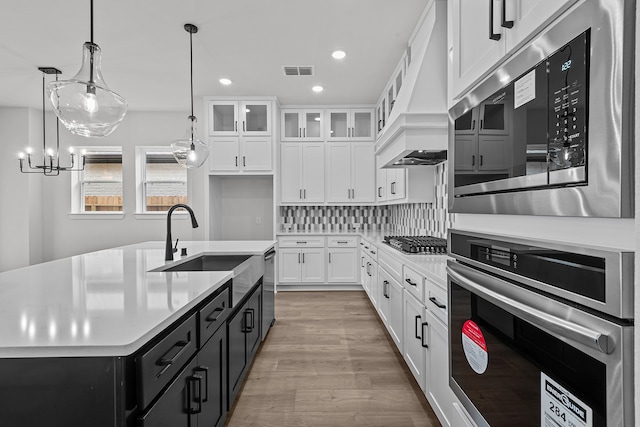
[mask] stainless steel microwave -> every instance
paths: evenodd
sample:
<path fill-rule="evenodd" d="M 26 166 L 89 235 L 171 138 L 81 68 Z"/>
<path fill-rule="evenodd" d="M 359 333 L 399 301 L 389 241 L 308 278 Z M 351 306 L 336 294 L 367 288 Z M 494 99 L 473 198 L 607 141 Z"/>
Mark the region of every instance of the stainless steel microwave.
<path fill-rule="evenodd" d="M 486 213 L 596 217 L 633 217 L 633 188 L 635 1 L 617 1 L 597 0 L 580 2 L 498 68 L 482 83 L 462 97 L 449 111 L 449 164 L 448 171 L 449 211 L 455 213 Z"/>

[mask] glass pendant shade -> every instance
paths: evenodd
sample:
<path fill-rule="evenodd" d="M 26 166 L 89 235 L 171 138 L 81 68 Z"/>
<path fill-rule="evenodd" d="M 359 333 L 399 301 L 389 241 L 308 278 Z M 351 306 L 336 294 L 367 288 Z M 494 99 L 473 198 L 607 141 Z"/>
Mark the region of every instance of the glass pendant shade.
<path fill-rule="evenodd" d="M 71 79 L 52 82 L 48 85 L 49 96 L 55 112 L 62 123 L 71 133 L 86 137 L 105 137 L 114 131 L 127 113 L 128 103 L 124 98 L 109 89 L 102 76 L 100 68 L 101 64 L 101 51 L 98 45 L 90 42 L 85 42 L 83 46 L 83 61 L 79 72 Z"/>
<path fill-rule="evenodd" d="M 197 135 L 197 118 L 194 116 L 188 116 L 187 132 L 184 138 L 172 141 L 171 145 L 171 149 L 177 162 L 184 167 L 189 168 L 197 168 L 203 165 L 209 157 L 209 148 L 207 144 L 199 139 Z"/>

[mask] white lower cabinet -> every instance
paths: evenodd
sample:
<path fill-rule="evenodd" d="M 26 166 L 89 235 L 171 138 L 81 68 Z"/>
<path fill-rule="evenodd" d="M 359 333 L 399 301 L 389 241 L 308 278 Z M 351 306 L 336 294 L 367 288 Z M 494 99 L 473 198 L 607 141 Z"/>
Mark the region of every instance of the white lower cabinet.
<path fill-rule="evenodd" d="M 332 283 L 356 283 L 358 280 L 358 271 L 357 266 L 358 248 L 327 248 L 328 264 L 327 282 Z"/>
<path fill-rule="evenodd" d="M 441 423 L 445 426 L 456 426 L 459 424 L 452 424 L 452 414 L 453 408 L 452 404 L 456 399 L 449 385 L 448 331 L 447 326 L 434 316 L 431 312 L 427 310 L 425 322 L 428 324 L 425 333 L 428 337 L 429 347 L 425 367 L 429 373 L 426 390 L 428 399 L 434 411 L 437 415 Z"/>
<path fill-rule="evenodd" d="M 422 390 L 426 392 L 426 385 L 427 379 L 426 374 L 428 367 L 427 358 L 428 350 L 428 324 L 426 320 L 426 310 L 423 304 L 419 301 L 406 290 L 403 294 L 404 324 L 403 328 L 404 332 L 404 349 L 403 356 L 408 366 Z"/>
<path fill-rule="evenodd" d="M 477 427 L 477 426 L 470 417 L 463 406 L 457 402 L 452 403 L 452 414 L 450 426 L 453 427 Z"/>
<path fill-rule="evenodd" d="M 376 308 L 391 337 L 395 343 L 442 425 L 449 427 L 467 426 L 474 427 L 469 418 L 463 417 L 465 412 L 449 385 L 448 322 L 447 292 L 444 286 L 431 280 L 419 272 L 420 267 L 405 260 L 405 256 L 394 254 L 393 250 L 380 247 L 371 252 L 372 244 L 363 239 L 361 256 L 357 261 L 363 273 L 362 282 L 372 303 Z M 377 271 L 377 281 L 371 273 L 375 267 Z M 373 286 L 377 283 L 378 290 Z"/>
<path fill-rule="evenodd" d="M 305 249 L 289 248 L 284 248 L 279 250 L 279 283 L 316 283 L 325 281 L 324 257 L 325 253 L 324 248 L 309 248 Z"/>
<path fill-rule="evenodd" d="M 401 352 L 403 351 L 403 334 L 402 330 L 403 324 L 403 287 L 383 268 L 378 267 L 378 281 L 381 291 L 381 295 L 379 303 L 380 307 L 380 312 L 384 322 L 392 338 Z"/>
<path fill-rule="evenodd" d="M 279 256 L 278 284 L 287 285 L 314 285 L 316 289 L 321 289 L 322 285 L 334 286 L 338 284 L 356 286 L 360 283 L 360 269 L 358 244 L 359 238 L 353 235 L 330 235 L 292 234 L 278 237 Z"/>

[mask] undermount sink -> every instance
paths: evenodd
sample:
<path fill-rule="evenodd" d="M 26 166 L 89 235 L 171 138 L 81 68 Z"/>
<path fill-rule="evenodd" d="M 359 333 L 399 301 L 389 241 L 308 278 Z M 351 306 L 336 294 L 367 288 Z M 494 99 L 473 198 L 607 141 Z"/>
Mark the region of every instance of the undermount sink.
<path fill-rule="evenodd" d="M 192 259 L 169 266 L 164 266 L 150 271 L 157 272 L 193 271 L 231 271 L 251 257 L 250 255 L 203 255 Z"/>

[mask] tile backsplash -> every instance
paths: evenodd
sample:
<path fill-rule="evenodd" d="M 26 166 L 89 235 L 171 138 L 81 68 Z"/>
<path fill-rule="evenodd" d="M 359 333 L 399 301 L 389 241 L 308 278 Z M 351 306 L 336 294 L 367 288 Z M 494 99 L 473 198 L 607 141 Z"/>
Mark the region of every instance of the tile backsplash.
<path fill-rule="evenodd" d="M 431 203 L 416 203 L 380 206 L 280 206 L 278 220 L 278 230 L 296 232 L 347 232 L 357 230 L 381 230 L 400 235 L 430 235 L 438 237 L 446 237 L 447 230 L 453 226 L 453 215 L 447 212 L 446 163 L 442 163 L 436 167 L 436 176 L 435 201 Z"/>

